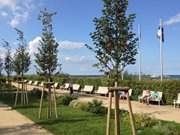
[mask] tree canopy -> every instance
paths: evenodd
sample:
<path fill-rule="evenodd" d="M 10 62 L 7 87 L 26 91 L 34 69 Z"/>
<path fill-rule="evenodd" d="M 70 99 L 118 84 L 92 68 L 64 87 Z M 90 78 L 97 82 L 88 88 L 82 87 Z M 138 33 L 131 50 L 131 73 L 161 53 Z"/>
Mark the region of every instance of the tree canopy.
<path fill-rule="evenodd" d="M 20 75 L 23 79 L 24 73 L 26 73 L 29 69 L 29 67 L 31 63 L 30 58 L 29 52 L 26 49 L 26 45 L 27 47 L 24 37 L 24 33 L 20 30 L 16 28 L 15 29 L 18 35 L 19 36 L 17 40 L 18 40 L 18 48 L 17 48 L 15 53 L 14 56 L 13 66 L 14 70 L 15 71 L 17 75 Z"/>
<path fill-rule="evenodd" d="M 98 63 L 93 66 L 97 67 L 101 72 L 103 72 L 111 76 L 117 81 L 120 73 L 127 65 L 131 64 L 135 64 L 136 58 L 135 60 L 135 56 L 137 53 L 137 41 L 138 39 L 133 31 L 133 23 L 135 18 L 135 14 L 131 14 L 127 15 L 128 0 L 103 0 L 104 4 L 104 7 L 102 11 L 102 15 L 100 18 L 96 18 L 94 19 L 95 27 L 95 32 L 94 32 L 90 34 L 92 39 L 95 46 L 91 46 L 87 45 L 86 46 L 95 53 Z"/>
<path fill-rule="evenodd" d="M 44 9 L 44 11 L 40 11 L 39 17 L 38 18 L 41 22 L 43 26 L 42 30 L 42 34 L 40 43 L 38 49 L 38 53 L 35 54 L 36 60 L 35 58 L 36 65 L 37 63 L 36 70 L 37 68 L 37 73 L 45 76 L 48 80 L 51 79 L 52 74 L 54 74 L 57 69 L 58 66 L 60 66 L 60 64 L 58 64 L 58 57 L 57 59 L 58 47 L 59 45 L 55 39 L 52 29 L 53 29 L 52 22 L 52 17 L 57 13 L 52 13 L 48 11 L 46 10 L 48 9 Z"/>
<path fill-rule="evenodd" d="M 13 60 L 11 54 L 11 49 L 10 45 L 8 41 L 3 40 L 3 47 L 6 49 L 4 61 L 4 69 L 7 75 L 7 78 L 9 82 L 9 78 L 13 71 Z"/>

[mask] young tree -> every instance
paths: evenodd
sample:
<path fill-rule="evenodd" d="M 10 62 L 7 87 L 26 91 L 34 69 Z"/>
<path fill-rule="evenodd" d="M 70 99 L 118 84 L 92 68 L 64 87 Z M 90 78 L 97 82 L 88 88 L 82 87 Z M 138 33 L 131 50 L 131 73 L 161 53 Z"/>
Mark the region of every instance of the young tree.
<path fill-rule="evenodd" d="M 51 13 L 45 9 L 43 10 L 45 11 L 41 11 L 38 18 L 42 23 L 43 26 L 41 39 L 38 50 L 38 53 L 35 54 L 36 59 L 35 60 L 36 64 L 37 63 L 36 69 L 37 67 L 37 73 L 43 75 L 49 82 L 52 78 L 52 76 L 55 72 L 58 66 L 59 66 L 58 61 L 57 55 L 58 51 L 58 46 L 60 45 L 56 42 L 52 29 L 53 29 L 52 24 L 52 17 L 57 14 L 55 13 Z"/>
<path fill-rule="evenodd" d="M 135 34 L 133 31 L 133 23 L 135 18 L 135 14 L 131 14 L 127 15 L 128 0 L 103 0 L 104 4 L 104 8 L 102 11 L 102 17 L 99 18 L 95 18 L 94 20 L 96 31 L 90 34 L 92 39 L 95 46 L 96 47 L 92 47 L 88 45 L 86 45 L 88 48 L 94 52 L 99 62 L 98 63 L 93 66 L 95 66 L 102 72 L 106 73 L 107 74 L 113 78 L 115 82 L 118 82 L 118 79 L 120 74 L 127 65 L 131 64 L 135 64 L 135 56 L 137 53 L 137 39 Z"/>
<path fill-rule="evenodd" d="M 24 37 L 24 33 L 20 30 L 16 28 L 15 29 L 18 35 L 19 36 L 17 40 L 19 41 L 18 45 L 20 46 L 17 48 L 15 53 L 14 56 L 13 66 L 14 70 L 19 77 L 20 75 L 22 80 L 24 76 L 24 72 L 25 74 L 29 69 L 30 64 L 31 64 L 29 52 L 26 49 L 26 45 L 27 47 Z"/>
<path fill-rule="evenodd" d="M 13 69 L 13 60 L 11 56 L 11 48 L 9 42 L 8 42 L 4 40 L 3 41 L 3 46 L 6 50 L 4 61 L 4 69 L 7 75 L 7 80 L 9 84 L 9 82 L 10 78 L 9 80 L 11 73 L 12 75 Z"/>
<path fill-rule="evenodd" d="M 0 56 L 0 76 L 2 76 L 3 66 L 3 60 Z"/>

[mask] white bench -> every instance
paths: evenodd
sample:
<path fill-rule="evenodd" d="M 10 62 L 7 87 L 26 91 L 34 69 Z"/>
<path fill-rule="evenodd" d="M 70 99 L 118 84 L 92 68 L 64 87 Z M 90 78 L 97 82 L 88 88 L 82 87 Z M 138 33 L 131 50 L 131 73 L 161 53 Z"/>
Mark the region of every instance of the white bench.
<path fill-rule="evenodd" d="M 72 87 L 73 91 L 79 91 L 80 89 L 80 85 L 78 84 L 73 84 Z"/>
<path fill-rule="evenodd" d="M 33 85 L 38 86 L 39 82 L 37 81 L 36 80 L 33 84 Z"/>
<path fill-rule="evenodd" d="M 31 80 L 29 81 L 28 82 L 27 84 L 29 85 L 32 85 L 33 81 Z"/>
<path fill-rule="evenodd" d="M 94 87 L 95 86 L 89 85 L 85 85 L 83 89 L 81 89 L 81 92 L 92 93 L 93 93 Z"/>
<path fill-rule="evenodd" d="M 99 86 L 97 92 L 96 90 L 96 94 L 104 95 L 107 96 L 108 94 L 108 87 L 105 87 Z"/>
<path fill-rule="evenodd" d="M 174 102 L 174 108 L 176 108 L 176 105 L 180 105 L 180 93 L 178 93 L 178 96 L 176 100 L 174 100 L 173 104 Z"/>

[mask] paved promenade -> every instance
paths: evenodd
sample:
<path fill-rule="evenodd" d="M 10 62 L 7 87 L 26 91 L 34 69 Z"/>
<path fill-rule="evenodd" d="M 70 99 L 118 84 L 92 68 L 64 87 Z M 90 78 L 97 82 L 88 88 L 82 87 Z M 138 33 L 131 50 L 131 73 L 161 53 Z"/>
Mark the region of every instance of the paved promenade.
<path fill-rule="evenodd" d="M 51 133 L 37 125 L 32 121 L 18 112 L 14 110 L 10 109 L 12 108 L 0 102 L 0 135 L 52 135 Z"/>

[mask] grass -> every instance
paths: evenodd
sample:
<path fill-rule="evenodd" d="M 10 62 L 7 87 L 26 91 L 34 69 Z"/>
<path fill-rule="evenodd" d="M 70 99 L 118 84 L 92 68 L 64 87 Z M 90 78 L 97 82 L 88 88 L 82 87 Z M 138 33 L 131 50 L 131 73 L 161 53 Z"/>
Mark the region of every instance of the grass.
<path fill-rule="evenodd" d="M 45 128 L 51 132 L 56 135 L 103 135 L 105 134 L 106 124 L 106 115 L 102 115 L 102 116 L 76 109 L 74 109 L 68 106 L 64 106 L 59 104 L 59 101 L 58 104 L 58 108 L 59 118 L 57 119 L 52 119 L 50 120 L 46 119 L 46 114 L 47 114 L 45 106 L 47 105 L 47 102 L 45 102 L 42 115 L 43 119 L 41 120 L 38 119 L 39 99 L 31 95 L 30 100 L 30 104 L 26 107 L 19 106 L 19 107 L 13 109 L 15 109 L 38 124 Z M 137 134 L 140 135 L 180 135 L 180 124 L 178 124 L 171 122 L 159 121 L 158 123 L 149 127 L 145 127 L 137 129 Z M 124 135 L 130 135 L 131 133 L 130 126 L 121 116 L 121 133 Z M 4 96 L 0 95 L 0 100 L 9 105 L 12 106 L 14 102 L 14 96 L 11 95 L 13 94 L 8 94 Z M 125 113 L 121 113 L 125 117 L 129 116 Z M 113 126 L 111 129 L 113 134 L 114 130 Z M 113 121 L 112 119 L 112 123 L 113 125 Z"/>

